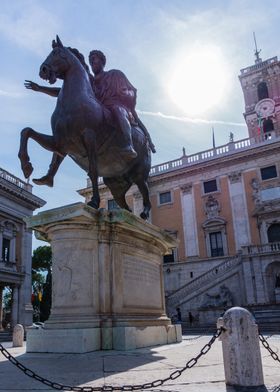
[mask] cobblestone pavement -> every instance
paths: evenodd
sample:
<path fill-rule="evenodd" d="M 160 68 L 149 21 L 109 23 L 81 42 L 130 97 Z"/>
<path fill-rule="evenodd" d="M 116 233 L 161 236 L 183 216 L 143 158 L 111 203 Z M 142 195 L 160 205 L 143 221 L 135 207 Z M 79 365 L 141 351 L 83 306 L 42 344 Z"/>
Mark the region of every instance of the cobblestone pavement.
<path fill-rule="evenodd" d="M 79 386 L 100 386 L 105 384 L 110 385 L 139 384 L 152 381 L 159 378 L 165 378 L 173 371 L 185 365 L 187 361 L 198 354 L 202 347 L 210 340 L 210 335 L 187 341 L 188 336 L 184 336 L 183 343 L 135 350 L 125 352 L 115 351 L 94 352 L 85 354 L 50 354 L 26 353 L 24 348 L 12 348 L 12 343 L 3 343 L 4 347 L 21 362 L 27 367 L 44 377 L 63 384 Z M 199 359 L 198 363 L 191 369 L 185 371 L 178 379 L 168 382 L 162 386 L 149 391 L 166 392 L 231 392 L 237 390 L 225 385 L 221 341 L 216 341 L 209 352 L 203 357 Z M 0 392 L 49 391 L 54 390 L 26 376 L 12 364 L 0 353 Z M 255 388 L 253 392 L 280 392 L 280 363 L 273 360 L 266 349 L 261 348 L 265 381 L 266 388 Z M 280 354 L 280 335 L 275 335 L 269 338 L 269 344 L 276 353 Z"/>

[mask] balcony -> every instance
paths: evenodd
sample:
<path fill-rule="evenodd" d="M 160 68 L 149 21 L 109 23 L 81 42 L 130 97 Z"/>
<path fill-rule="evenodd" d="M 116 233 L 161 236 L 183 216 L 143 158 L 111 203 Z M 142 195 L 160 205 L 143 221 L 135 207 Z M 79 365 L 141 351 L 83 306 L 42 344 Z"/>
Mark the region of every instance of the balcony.
<path fill-rule="evenodd" d="M 258 245 L 253 245 L 242 247 L 242 254 L 245 255 L 258 255 L 272 253 L 280 253 L 280 242 L 273 242 L 271 243 L 264 244 Z"/>

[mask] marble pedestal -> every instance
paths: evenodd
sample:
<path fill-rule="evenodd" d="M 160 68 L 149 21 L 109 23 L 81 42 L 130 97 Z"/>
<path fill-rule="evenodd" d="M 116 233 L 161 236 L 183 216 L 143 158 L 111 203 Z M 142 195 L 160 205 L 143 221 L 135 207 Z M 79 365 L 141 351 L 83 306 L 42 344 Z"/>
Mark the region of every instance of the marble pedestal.
<path fill-rule="evenodd" d="M 53 291 L 51 315 L 43 328 L 27 330 L 27 352 L 64 352 L 79 353 L 103 349 L 112 349 L 125 350 L 154 345 L 172 343 L 181 341 L 180 325 L 172 325 L 165 312 L 162 263 L 163 255 L 169 252 L 171 248 L 176 246 L 176 241 L 157 227 L 143 221 L 127 211 L 121 210 L 110 211 L 102 210 L 98 211 L 82 203 L 75 204 L 47 211 L 26 219 L 28 227 L 34 229 L 39 237 L 51 243 L 53 255 Z"/>

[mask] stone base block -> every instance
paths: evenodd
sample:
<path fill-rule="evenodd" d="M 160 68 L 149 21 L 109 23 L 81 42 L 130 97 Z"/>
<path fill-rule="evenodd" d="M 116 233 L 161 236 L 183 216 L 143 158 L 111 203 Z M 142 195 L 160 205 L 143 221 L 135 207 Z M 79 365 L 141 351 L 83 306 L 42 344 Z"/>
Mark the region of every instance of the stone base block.
<path fill-rule="evenodd" d="M 27 330 L 27 338 L 26 342 L 27 352 L 61 353 L 84 353 L 101 349 L 101 343 L 100 328 L 74 329 L 48 329 L 38 328 L 40 329 L 31 328 Z"/>
<path fill-rule="evenodd" d="M 45 329 L 41 328 L 37 329 L 31 328 L 27 330 L 27 352 L 66 353 L 84 353 L 92 351 L 113 349 L 118 350 L 128 350 L 152 346 L 181 342 L 182 338 L 181 325 L 171 325 L 167 326 L 128 327 L 99 328 L 77 329 Z"/>
<path fill-rule="evenodd" d="M 170 325 L 166 327 L 164 326 L 149 326 L 141 328 L 139 327 L 117 327 L 113 328 L 113 348 L 117 350 L 129 350 L 139 348 L 147 347 L 157 345 L 163 345 L 182 341 L 182 336 L 181 325 Z"/>

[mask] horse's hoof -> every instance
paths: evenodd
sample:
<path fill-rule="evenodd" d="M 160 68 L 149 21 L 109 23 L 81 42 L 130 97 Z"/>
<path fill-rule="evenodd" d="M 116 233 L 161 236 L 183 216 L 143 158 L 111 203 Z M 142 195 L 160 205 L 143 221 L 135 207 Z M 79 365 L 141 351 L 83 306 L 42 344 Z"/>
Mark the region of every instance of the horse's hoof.
<path fill-rule="evenodd" d="M 47 176 L 44 176 L 38 179 L 33 179 L 32 181 L 37 185 L 46 185 L 50 187 L 53 187 L 53 177 L 49 176 L 45 175 Z"/>
<path fill-rule="evenodd" d="M 22 170 L 25 177 L 25 178 L 29 178 L 33 171 L 33 167 L 31 163 L 30 162 L 26 163 L 26 164 L 22 166 Z"/>

